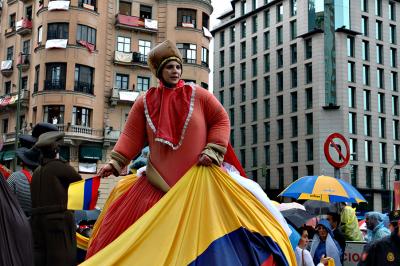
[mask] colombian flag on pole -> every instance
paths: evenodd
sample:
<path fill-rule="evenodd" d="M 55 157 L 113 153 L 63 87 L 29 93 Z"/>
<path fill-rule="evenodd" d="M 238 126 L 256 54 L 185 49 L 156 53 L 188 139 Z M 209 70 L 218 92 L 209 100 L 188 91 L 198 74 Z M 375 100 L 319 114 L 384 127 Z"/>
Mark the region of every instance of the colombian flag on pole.
<path fill-rule="evenodd" d="M 96 176 L 91 178 L 85 179 L 77 182 L 71 183 L 68 189 L 68 200 L 67 209 L 72 210 L 90 210 L 94 209 L 96 204 L 98 195 L 98 191 L 100 184 L 100 176 Z"/>
<path fill-rule="evenodd" d="M 271 213 L 249 192 L 217 166 L 207 167 L 195 166 L 188 171 L 174 187 L 167 193 L 149 210 L 114 241 L 82 264 L 86 266 L 109 265 L 222 265 L 260 265 L 264 266 L 281 265 L 296 265 L 296 259 L 287 234 Z"/>

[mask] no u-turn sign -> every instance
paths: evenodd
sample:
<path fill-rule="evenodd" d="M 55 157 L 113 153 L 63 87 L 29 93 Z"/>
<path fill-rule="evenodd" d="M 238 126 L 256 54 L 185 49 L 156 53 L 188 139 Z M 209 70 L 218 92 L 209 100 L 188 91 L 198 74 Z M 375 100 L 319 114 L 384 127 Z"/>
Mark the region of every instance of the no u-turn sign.
<path fill-rule="evenodd" d="M 324 144 L 324 153 L 327 160 L 330 164 L 336 168 L 342 168 L 348 164 L 350 157 L 350 152 L 349 145 L 347 141 L 344 136 L 338 133 L 334 133 L 330 135 L 329 135 Z"/>

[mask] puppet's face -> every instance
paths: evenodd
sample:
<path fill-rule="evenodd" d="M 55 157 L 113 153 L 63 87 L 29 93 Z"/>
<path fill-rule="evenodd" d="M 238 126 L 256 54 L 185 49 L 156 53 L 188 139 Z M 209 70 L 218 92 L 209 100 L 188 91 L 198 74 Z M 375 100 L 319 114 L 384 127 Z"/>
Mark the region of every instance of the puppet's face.
<path fill-rule="evenodd" d="M 181 76 L 182 70 L 181 66 L 178 62 L 174 61 L 170 61 L 162 68 L 161 73 L 161 78 L 163 82 L 167 85 L 176 85 L 179 81 Z"/>

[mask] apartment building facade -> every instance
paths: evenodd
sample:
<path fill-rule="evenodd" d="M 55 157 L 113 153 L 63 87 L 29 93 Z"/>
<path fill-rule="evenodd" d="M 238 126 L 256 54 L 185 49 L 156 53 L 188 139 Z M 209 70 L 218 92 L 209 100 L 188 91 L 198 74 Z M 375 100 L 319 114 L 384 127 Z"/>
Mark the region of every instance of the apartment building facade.
<path fill-rule="evenodd" d="M 214 61 L 214 93 L 224 105 L 231 119 L 231 141 L 249 176 L 255 180 L 273 197 L 298 178 L 307 175 L 336 175 L 333 168 L 326 160 L 323 149 L 325 139 L 332 133 L 337 132 L 345 135 L 350 147 L 350 163 L 339 172 L 341 177 L 359 189 L 368 201 L 368 205 L 360 205 L 360 209 L 389 210 L 389 190 L 393 188 L 393 180 L 400 180 L 399 96 L 398 79 L 400 2 L 390 0 L 359 0 L 355 1 L 311 0 L 306 1 L 288 0 L 254 0 L 240 1 L 232 0 L 233 9 L 220 17 L 221 22 L 212 32 L 215 38 Z"/>
<path fill-rule="evenodd" d="M 10 167 L 14 155 L 15 129 L 18 125 L 20 134 L 28 133 L 36 123 L 45 121 L 57 125 L 60 131 L 65 132 L 65 142 L 61 150 L 61 156 L 68 161 L 84 176 L 90 176 L 97 172 L 100 166 L 105 163 L 123 128 L 130 109 L 135 99 L 151 87 L 157 85 L 158 81 L 152 76 L 146 61 L 148 51 L 157 44 L 167 39 L 174 41 L 182 53 L 184 64 L 183 79 L 196 82 L 207 89 L 209 70 L 209 47 L 211 35 L 209 31 L 209 17 L 212 11 L 211 0 L 190 1 L 176 0 L 172 1 L 94 0 L 80 0 L 62 1 L 4 0 L 1 7 L 0 58 L 1 63 L 0 110 L 0 129 L 1 143 L 0 162 Z M 18 96 L 18 88 L 21 92 Z"/>

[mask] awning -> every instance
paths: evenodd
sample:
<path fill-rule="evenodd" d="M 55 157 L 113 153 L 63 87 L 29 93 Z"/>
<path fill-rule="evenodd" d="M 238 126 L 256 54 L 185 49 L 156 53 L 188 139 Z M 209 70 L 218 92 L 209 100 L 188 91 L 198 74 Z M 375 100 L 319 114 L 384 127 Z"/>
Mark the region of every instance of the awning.
<path fill-rule="evenodd" d="M 8 161 L 13 160 L 15 156 L 15 152 L 13 151 L 4 151 L 3 153 L 2 160 L 4 161 Z"/>
<path fill-rule="evenodd" d="M 102 158 L 102 147 L 100 146 L 80 146 L 79 151 L 79 159 L 86 159 L 97 160 L 101 160 Z"/>

